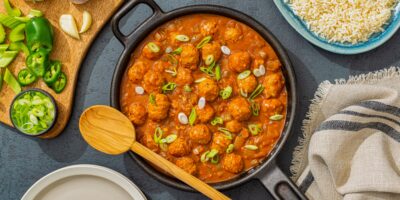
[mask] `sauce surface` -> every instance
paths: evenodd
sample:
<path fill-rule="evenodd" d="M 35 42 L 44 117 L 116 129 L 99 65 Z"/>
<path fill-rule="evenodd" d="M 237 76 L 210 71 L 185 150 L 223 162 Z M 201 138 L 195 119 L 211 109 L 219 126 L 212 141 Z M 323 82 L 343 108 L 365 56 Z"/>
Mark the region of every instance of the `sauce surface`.
<path fill-rule="evenodd" d="M 228 180 L 260 164 L 268 155 L 281 135 L 285 121 L 287 105 L 287 94 L 279 60 L 271 46 L 256 32 L 245 24 L 222 16 L 206 14 L 194 14 L 177 18 L 162 25 L 147 36 L 132 54 L 131 61 L 122 81 L 120 104 L 123 113 L 128 116 L 136 128 L 138 141 L 188 172 L 208 183 L 213 183 Z"/>

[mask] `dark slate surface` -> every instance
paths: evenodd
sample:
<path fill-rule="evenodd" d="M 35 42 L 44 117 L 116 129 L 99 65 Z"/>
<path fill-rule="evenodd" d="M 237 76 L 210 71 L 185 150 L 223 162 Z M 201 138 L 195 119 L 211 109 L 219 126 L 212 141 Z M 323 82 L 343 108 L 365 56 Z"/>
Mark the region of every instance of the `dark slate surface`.
<path fill-rule="evenodd" d="M 126 155 L 116 156 L 109 156 L 95 151 L 84 142 L 79 134 L 78 123 L 79 116 L 84 109 L 95 104 L 109 104 L 109 88 L 114 67 L 123 48 L 113 35 L 109 23 L 98 36 L 83 63 L 78 81 L 74 108 L 70 122 L 63 133 L 59 137 L 49 140 L 42 140 L 24 136 L 5 126 L 0 124 L 0 199 L 4 200 L 21 198 L 25 191 L 38 179 L 52 171 L 68 165 L 85 163 L 105 166 L 120 172 L 127 176 L 137 184 L 150 199 L 206 199 L 202 195 L 178 190 L 160 183 L 148 175 L 141 169 Z M 367 53 L 353 56 L 336 55 L 317 48 L 306 41 L 289 26 L 280 14 L 271 0 L 219 0 L 206 1 L 186 0 L 156 0 L 165 11 L 185 6 L 202 3 L 222 5 L 239 10 L 253 17 L 271 30 L 286 48 L 294 65 L 297 76 L 297 85 L 299 97 L 299 104 L 292 136 L 278 157 L 278 164 L 288 175 L 292 151 L 297 142 L 297 138 L 300 134 L 301 124 L 312 97 L 319 83 L 325 80 L 331 80 L 378 69 L 398 64 L 400 55 L 396 52 L 400 51 L 399 34 L 395 34 L 393 38 L 377 49 Z M 270 199 L 269 194 L 258 181 L 251 181 L 239 187 L 225 191 L 227 195 L 237 199 Z M 124 30 L 128 30 L 138 24 L 144 16 L 149 15 L 149 9 L 141 7 L 135 11 L 134 15 L 123 21 Z"/>

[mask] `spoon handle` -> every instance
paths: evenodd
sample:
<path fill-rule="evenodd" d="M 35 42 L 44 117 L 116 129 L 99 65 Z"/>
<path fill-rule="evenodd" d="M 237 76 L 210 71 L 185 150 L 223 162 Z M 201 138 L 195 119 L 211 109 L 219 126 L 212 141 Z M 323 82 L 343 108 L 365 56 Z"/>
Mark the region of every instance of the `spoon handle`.
<path fill-rule="evenodd" d="M 169 161 L 152 151 L 147 148 L 138 142 L 134 142 L 131 148 L 132 151 L 144 158 L 153 164 L 159 167 L 172 175 L 180 180 L 184 182 L 205 195 L 210 198 L 214 199 L 226 200 L 231 199 L 209 185 L 193 176 L 188 173 Z"/>

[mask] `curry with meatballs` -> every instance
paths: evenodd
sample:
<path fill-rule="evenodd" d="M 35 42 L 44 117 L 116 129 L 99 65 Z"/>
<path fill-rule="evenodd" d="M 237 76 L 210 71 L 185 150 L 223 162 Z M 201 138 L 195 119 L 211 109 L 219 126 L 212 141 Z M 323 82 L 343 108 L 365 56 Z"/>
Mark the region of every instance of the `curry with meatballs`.
<path fill-rule="evenodd" d="M 164 157 L 189 173 L 208 183 L 220 182 L 231 179 L 263 162 L 276 144 L 284 127 L 287 107 L 287 94 L 281 62 L 271 46 L 255 31 L 246 25 L 230 18 L 208 14 L 194 14 L 177 18 L 162 25 L 149 34 L 134 51 L 122 81 L 120 103 L 122 112 L 132 121 L 136 128 L 138 140 L 148 148 Z"/>

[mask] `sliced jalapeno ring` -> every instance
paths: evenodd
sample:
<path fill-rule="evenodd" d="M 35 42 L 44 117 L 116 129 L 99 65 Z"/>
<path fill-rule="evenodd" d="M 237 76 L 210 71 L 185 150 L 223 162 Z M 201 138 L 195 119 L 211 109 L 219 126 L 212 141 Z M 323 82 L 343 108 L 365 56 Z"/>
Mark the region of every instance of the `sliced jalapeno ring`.
<path fill-rule="evenodd" d="M 21 84 L 19 85 L 25 86 L 29 85 L 34 82 L 35 82 L 37 78 L 30 70 L 26 69 L 21 69 L 23 70 L 19 71 L 18 76 L 17 78 L 19 83 Z"/>
<path fill-rule="evenodd" d="M 52 85 L 51 88 L 57 93 L 61 93 L 64 89 L 65 88 L 67 83 L 67 79 L 66 75 L 62 72 L 61 73 L 57 79 Z"/>
<path fill-rule="evenodd" d="M 43 77 L 44 82 L 48 85 L 51 85 L 57 80 L 61 73 L 61 65 L 62 65 L 60 61 L 51 61 L 50 67 L 49 68 L 45 73 Z"/>

